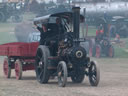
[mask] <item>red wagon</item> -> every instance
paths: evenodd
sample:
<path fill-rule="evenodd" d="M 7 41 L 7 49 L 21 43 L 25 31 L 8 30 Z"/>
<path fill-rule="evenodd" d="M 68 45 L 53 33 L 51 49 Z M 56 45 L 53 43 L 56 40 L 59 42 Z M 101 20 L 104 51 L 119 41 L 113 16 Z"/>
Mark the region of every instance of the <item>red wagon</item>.
<path fill-rule="evenodd" d="M 11 74 L 11 69 L 15 69 L 16 80 L 17 78 L 18 80 L 22 78 L 22 71 L 30 70 L 34 70 L 34 64 L 35 60 L 36 52 L 37 49 L 39 44 L 37 43 L 39 42 L 27 43 L 20 42 L 16 42 L 14 43 L 9 43 L 1 45 L 0 46 L 0 55 L 2 56 L 6 56 L 8 57 L 4 59 L 3 67 L 4 75 L 7 77 L 5 78 L 10 78 Z"/>

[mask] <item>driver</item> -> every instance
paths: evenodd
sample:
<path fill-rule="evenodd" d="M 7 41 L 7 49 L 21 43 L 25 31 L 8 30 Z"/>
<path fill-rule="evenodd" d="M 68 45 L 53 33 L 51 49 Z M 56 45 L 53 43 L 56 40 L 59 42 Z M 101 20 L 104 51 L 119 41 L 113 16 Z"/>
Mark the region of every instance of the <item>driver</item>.
<path fill-rule="evenodd" d="M 56 18 L 56 22 L 58 30 L 59 35 L 60 34 L 64 34 L 64 25 L 62 23 L 60 18 Z"/>
<path fill-rule="evenodd" d="M 47 38 L 48 32 L 47 34 L 47 29 L 45 24 L 42 24 L 41 27 L 40 27 L 36 25 L 35 25 L 40 32 L 40 42 L 39 40 L 40 45 L 44 45 L 45 39 Z"/>

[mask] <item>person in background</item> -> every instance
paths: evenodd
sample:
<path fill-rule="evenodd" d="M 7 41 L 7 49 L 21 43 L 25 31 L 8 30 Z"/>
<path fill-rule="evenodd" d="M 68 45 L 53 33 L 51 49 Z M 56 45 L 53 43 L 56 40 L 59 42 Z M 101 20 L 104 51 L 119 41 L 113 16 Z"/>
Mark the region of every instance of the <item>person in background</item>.
<path fill-rule="evenodd" d="M 120 42 L 120 38 L 119 34 L 116 33 L 116 35 L 114 41 L 118 43 Z"/>
<path fill-rule="evenodd" d="M 104 33 L 104 29 L 102 24 L 101 24 L 96 31 L 96 38 L 95 39 L 97 43 L 101 41 L 102 40 L 103 40 Z"/>

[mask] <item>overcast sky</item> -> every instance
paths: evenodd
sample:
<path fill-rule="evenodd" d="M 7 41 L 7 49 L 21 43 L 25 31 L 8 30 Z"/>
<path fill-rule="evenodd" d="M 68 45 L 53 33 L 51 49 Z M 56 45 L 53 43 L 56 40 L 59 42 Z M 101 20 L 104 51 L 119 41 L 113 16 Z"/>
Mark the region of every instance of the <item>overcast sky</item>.
<path fill-rule="evenodd" d="M 43 0 L 46 2 L 53 1 L 57 1 L 55 0 Z"/>

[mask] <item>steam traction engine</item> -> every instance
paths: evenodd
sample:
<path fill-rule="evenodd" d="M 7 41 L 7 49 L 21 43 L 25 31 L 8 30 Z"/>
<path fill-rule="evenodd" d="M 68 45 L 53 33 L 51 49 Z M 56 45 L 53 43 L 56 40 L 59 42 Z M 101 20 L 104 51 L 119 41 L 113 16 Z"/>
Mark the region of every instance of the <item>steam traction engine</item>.
<path fill-rule="evenodd" d="M 45 16 L 43 17 L 39 17 L 34 19 L 34 24 L 38 26 L 39 24 L 44 25 L 42 24 L 47 24 L 47 30 L 51 30 L 51 34 L 55 32 L 48 28 L 50 26 L 48 25 L 53 26 L 55 24 L 50 24 L 50 18 L 60 18 L 62 23 L 63 20 L 65 22 L 63 28 L 68 29 L 69 29 L 67 25 L 66 20 L 69 20 L 72 25 L 72 21 L 73 23 L 73 32 L 68 32 L 66 31 L 62 34 L 60 30 L 59 31 L 57 35 L 55 33 L 53 37 L 51 36 L 45 40 L 44 44 L 39 46 L 37 50 L 35 64 L 35 68 L 37 80 L 41 83 L 48 83 L 50 76 L 58 76 L 58 84 L 60 87 L 64 87 L 65 86 L 67 81 L 67 77 L 71 77 L 72 81 L 75 83 L 81 83 L 84 79 L 85 75 L 89 77 L 90 84 L 93 86 L 97 86 L 99 82 L 100 78 L 100 72 L 98 64 L 94 61 L 90 61 L 90 58 L 88 57 L 87 56 L 86 50 L 82 47 L 80 46 L 80 42 L 84 42 L 85 40 L 86 39 L 79 38 L 79 26 L 80 22 L 84 21 L 84 17 L 81 15 L 80 14 L 80 8 L 78 7 L 74 7 L 72 11 L 73 12 L 63 12 Z M 55 26 L 54 29 L 56 29 Z"/>
<path fill-rule="evenodd" d="M 109 25 L 105 19 L 103 18 L 98 18 L 97 20 L 97 24 L 99 28 L 98 28 L 97 32 L 98 30 L 98 34 L 95 38 L 94 44 L 92 41 L 91 43 L 91 47 L 89 51 L 91 57 L 92 56 L 96 56 L 98 58 L 102 56 L 103 55 L 107 56 L 108 57 L 112 57 L 110 58 L 114 57 L 114 49 L 111 43 L 109 36 Z"/>

